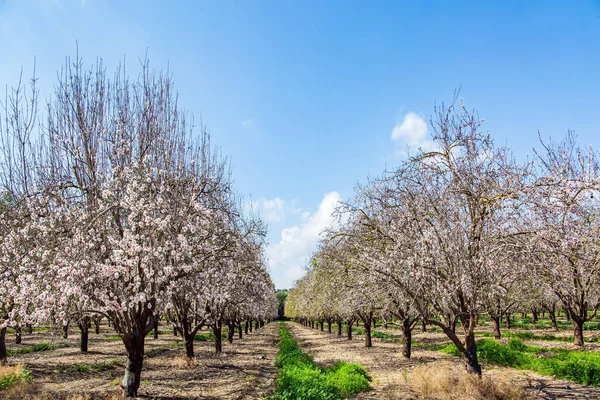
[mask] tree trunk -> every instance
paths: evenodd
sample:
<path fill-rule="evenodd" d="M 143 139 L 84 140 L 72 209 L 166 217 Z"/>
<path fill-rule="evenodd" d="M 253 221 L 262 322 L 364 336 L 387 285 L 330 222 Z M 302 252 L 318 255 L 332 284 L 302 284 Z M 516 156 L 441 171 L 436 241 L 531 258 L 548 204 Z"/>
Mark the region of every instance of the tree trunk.
<path fill-rule="evenodd" d="M 95 332 L 96 334 L 100 334 L 100 326 L 101 318 L 96 317 L 92 319 L 94 323 L 95 327 Z"/>
<path fill-rule="evenodd" d="M 456 333 L 456 327 L 458 319 L 458 316 L 454 316 L 452 320 L 452 322 L 451 326 L 452 332 Z"/>
<path fill-rule="evenodd" d="M 238 330 L 238 338 L 241 339 L 243 338 L 243 334 L 242 329 L 241 321 L 239 321 L 237 326 Z"/>
<path fill-rule="evenodd" d="M 194 358 L 194 346 L 195 332 L 187 332 L 187 329 L 184 328 L 184 330 L 183 334 L 185 343 L 186 355 L 187 358 Z"/>
<path fill-rule="evenodd" d="M 323 331 L 324 331 L 324 322 L 322 319 L 320 322 L 320 330 Z"/>
<path fill-rule="evenodd" d="M 365 323 L 364 321 L 365 335 L 365 347 L 372 347 L 371 328 L 371 320 L 369 319 L 367 319 Z"/>
<path fill-rule="evenodd" d="M 154 323 L 153 332 L 154 330 L 154 339 L 158 339 L 158 328 L 159 326 L 158 317 L 157 317 L 155 322 Z"/>
<path fill-rule="evenodd" d="M 235 330 L 235 325 L 232 321 L 227 324 L 228 328 L 228 337 L 227 335 L 228 341 L 231 345 L 233 342 Z"/>
<path fill-rule="evenodd" d="M 426 324 L 424 319 L 421 320 L 421 325 L 422 331 L 423 333 L 427 332 Z"/>
<path fill-rule="evenodd" d="M 466 362 L 467 372 L 476 374 L 481 376 L 482 372 L 482 369 L 478 361 L 476 350 L 476 343 L 475 338 L 473 333 L 466 335 L 465 345 L 466 352 L 463 356 Z"/>
<path fill-rule="evenodd" d="M 249 329 L 249 325 L 247 321 L 246 321 L 244 325 L 244 331 L 246 335 L 248 335 Z"/>
<path fill-rule="evenodd" d="M 571 315 L 569 311 L 567 310 L 569 309 L 565 309 L 565 314 L 567 322 L 569 322 L 571 319 Z"/>
<path fill-rule="evenodd" d="M 506 325 L 508 330 L 511 329 L 511 316 L 508 312 L 505 316 Z"/>
<path fill-rule="evenodd" d="M 549 319 L 551 320 L 552 328 L 556 331 L 558 332 L 559 330 L 557 322 L 555 307 L 555 305 L 553 305 L 547 308 L 548 312 Z"/>
<path fill-rule="evenodd" d="M 258 330 L 259 328 L 259 323 L 257 319 L 255 322 L 255 329 Z"/>
<path fill-rule="evenodd" d="M 583 320 L 579 318 L 575 319 L 572 315 L 573 326 L 574 330 L 574 345 L 581 347 L 584 345 L 583 330 Z"/>
<path fill-rule="evenodd" d="M 177 333 L 177 328 L 174 324 L 173 327 L 173 335 L 175 336 L 179 335 Z"/>
<path fill-rule="evenodd" d="M 124 376 L 121 385 L 127 397 L 137 397 L 137 393 L 141 382 L 141 372 L 143 364 L 144 350 L 144 343 L 145 337 L 144 332 L 139 332 L 135 330 L 124 335 L 123 339 L 127 352 L 127 364 Z"/>
<path fill-rule="evenodd" d="M 89 333 L 89 329 L 91 326 L 90 316 L 84 316 L 78 320 L 78 326 L 80 330 L 81 336 L 80 348 L 81 352 L 88 352 Z"/>
<path fill-rule="evenodd" d="M 221 322 L 217 322 L 212 328 L 215 339 L 215 350 L 218 354 L 222 352 L 222 337 L 221 335 L 222 331 L 222 327 Z"/>
<path fill-rule="evenodd" d="M 538 320 L 538 316 L 537 307 L 534 306 L 531 308 L 532 312 L 532 322 L 533 324 L 537 324 Z"/>
<path fill-rule="evenodd" d="M 21 344 L 22 342 L 22 331 L 20 326 L 17 326 L 15 329 L 16 336 L 15 343 L 17 344 Z"/>
<path fill-rule="evenodd" d="M 64 325 L 63 326 L 63 338 L 66 339 L 68 338 L 68 324 Z"/>
<path fill-rule="evenodd" d="M 498 340 L 499 339 L 501 339 L 501 335 L 500 324 L 501 317 L 499 316 L 495 317 L 493 316 L 489 317 L 492 319 L 493 323 L 493 328 L 494 338 Z"/>
<path fill-rule="evenodd" d="M 338 331 L 338 336 L 341 336 L 342 334 L 342 321 L 337 321 Z"/>
<path fill-rule="evenodd" d="M 252 320 L 248 320 L 247 323 L 249 326 L 250 333 L 251 332 L 253 332 L 253 327 Z"/>
<path fill-rule="evenodd" d="M 26 324 L 27 330 L 29 335 L 31 335 L 33 333 L 33 329 L 32 324 Z"/>
<path fill-rule="evenodd" d="M 353 322 L 347 322 L 347 340 L 352 340 L 352 328 Z"/>
<path fill-rule="evenodd" d="M 409 359 L 411 358 L 412 340 L 412 334 L 411 323 L 410 318 L 405 318 L 403 322 L 402 330 L 403 338 L 402 336 L 403 346 L 402 353 L 405 358 Z"/>
<path fill-rule="evenodd" d="M 5 338 L 6 340 L 6 332 L 7 328 L 5 326 L 4 328 L 0 328 L 0 365 L 6 365 L 7 363 L 7 352 Z"/>
<path fill-rule="evenodd" d="M 331 319 L 328 319 L 327 321 L 328 329 L 328 333 L 332 334 L 330 333 L 332 333 L 332 328 L 331 330 L 332 324 L 332 323 Z"/>

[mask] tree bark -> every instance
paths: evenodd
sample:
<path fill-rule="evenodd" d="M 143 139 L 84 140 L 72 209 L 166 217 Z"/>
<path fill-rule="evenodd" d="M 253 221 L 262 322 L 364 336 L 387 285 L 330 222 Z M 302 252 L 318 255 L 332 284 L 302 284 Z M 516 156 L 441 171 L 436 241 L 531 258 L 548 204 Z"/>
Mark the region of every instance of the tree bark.
<path fill-rule="evenodd" d="M 231 321 L 227 323 L 228 329 L 228 341 L 231 345 L 233 342 L 235 330 L 235 324 Z"/>
<path fill-rule="evenodd" d="M 17 326 L 15 329 L 16 336 L 15 341 L 16 344 L 21 344 L 22 342 L 22 331 L 20 326 Z"/>
<path fill-rule="evenodd" d="M 511 316 L 508 312 L 505 316 L 505 318 L 507 329 L 511 329 Z"/>
<path fill-rule="evenodd" d="M 259 328 L 259 324 L 258 320 L 255 320 L 255 329 L 258 330 Z"/>
<path fill-rule="evenodd" d="M 218 354 L 222 352 L 222 337 L 221 335 L 222 331 L 222 327 L 221 322 L 218 321 L 217 323 L 212 326 L 213 333 L 215 338 L 215 350 Z"/>
<path fill-rule="evenodd" d="M 243 334 L 242 329 L 241 321 L 239 321 L 237 326 L 238 330 L 238 338 L 241 339 L 243 338 Z"/>
<path fill-rule="evenodd" d="M 247 323 L 249 326 L 250 333 L 251 332 L 253 332 L 253 327 L 252 320 L 248 320 Z"/>
<path fill-rule="evenodd" d="M 365 322 L 364 320 L 365 336 L 365 347 L 372 347 L 371 328 L 371 319 L 369 318 L 367 318 Z"/>
<path fill-rule="evenodd" d="M 244 325 L 244 331 L 246 335 L 248 335 L 249 329 L 248 322 L 246 321 Z"/>
<path fill-rule="evenodd" d="M 583 347 L 584 343 L 583 330 L 583 325 L 584 321 L 579 318 L 572 317 L 574 332 L 574 345 L 581 347 Z"/>
<path fill-rule="evenodd" d="M 352 340 L 352 328 L 353 322 L 349 321 L 348 323 L 347 321 L 347 340 Z"/>
<path fill-rule="evenodd" d="M 6 333 L 7 327 L 6 329 L 5 327 L 0 329 L 0 365 L 6 365 L 7 363 L 7 357 L 6 340 L 5 342 L 6 337 Z"/>
<path fill-rule="evenodd" d="M 68 338 L 68 323 L 65 325 L 63 325 L 63 338 L 66 339 Z"/>
<path fill-rule="evenodd" d="M 332 320 L 330 319 L 327 320 L 328 329 L 328 333 L 332 334 Z"/>
<path fill-rule="evenodd" d="M 338 331 L 338 336 L 341 336 L 342 334 L 342 321 L 340 320 L 337 321 Z"/>
<path fill-rule="evenodd" d="M 154 329 L 153 327 L 154 335 L 154 339 L 158 339 L 158 329 L 159 325 L 158 318 L 156 318 L 156 321 L 154 323 Z"/>
<path fill-rule="evenodd" d="M 324 322 L 322 319 L 320 322 L 320 330 L 323 331 L 324 331 Z"/>
<path fill-rule="evenodd" d="M 537 324 L 538 320 L 538 316 L 537 307 L 534 306 L 531 308 L 532 312 L 532 322 L 533 324 Z"/>
<path fill-rule="evenodd" d="M 421 321 L 421 325 L 422 331 L 423 333 L 427 332 L 427 330 L 425 320 L 422 319 Z"/>
<path fill-rule="evenodd" d="M 123 335 L 123 339 L 127 352 L 127 364 L 124 376 L 121 385 L 127 397 L 137 397 L 137 393 L 141 382 L 141 372 L 143 364 L 144 350 L 144 344 L 145 336 L 144 332 L 139 332 L 136 328 L 131 332 Z"/>
<path fill-rule="evenodd" d="M 100 326 L 101 318 L 96 315 L 96 316 L 93 317 L 92 320 L 95 326 L 95 332 L 96 334 L 100 334 Z"/>
<path fill-rule="evenodd" d="M 177 336 L 178 335 L 177 330 L 177 328 L 174 324 L 173 327 L 173 336 Z"/>
<path fill-rule="evenodd" d="M 482 372 L 482 369 L 478 361 L 476 349 L 476 343 L 474 333 L 466 335 L 465 345 L 466 351 L 463 355 L 465 359 L 468 372 L 476 374 L 481 376 Z"/>
<path fill-rule="evenodd" d="M 77 321 L 79 329 L 81 334 L 80 351 L 83 352 L 88 352 L 89 333 L 89 329 L 91 326 L 91 321 L 89 316 L 84 316 Z"/>
<path fill-rule="evenodd" d="M 498 340 L 499 339 L 501 339 L 501 335 L 500 324 L 501 317 L 499 316 L 490 316 L 490 317 L 492 320 L 493 324 L 493 328 L 494 338 Z"/>
<path fill-rule="evenodd" d="M 405 358 L 410 359 L 411 357 L 412 343 L 412 331 L 410 318 L 406 318 L 403 322 L 402 331 L 403 335 L 402 339 L 403 343 L 403 348 L 402 353 Z"/>
<path fill-rule="evenodd" d="M 33 333 L 33 329 L 32 324 L 26 324 L 27 330 L 29 335 L 31 335 Z"/>

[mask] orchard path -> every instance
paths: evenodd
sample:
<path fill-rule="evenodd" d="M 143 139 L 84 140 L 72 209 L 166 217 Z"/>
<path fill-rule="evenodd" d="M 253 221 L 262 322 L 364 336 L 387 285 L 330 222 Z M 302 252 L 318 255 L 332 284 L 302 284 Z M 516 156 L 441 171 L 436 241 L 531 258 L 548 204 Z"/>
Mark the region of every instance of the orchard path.
<path fill-rule="evenodd" d="M 277 374 L 274 362 L 278 349 L 278 323 L 272 322 L 238 340 L 237 336 L 232 345 L 223 340 L 223 353 L 216 355 L 213 341 L 195 342 L 195 362 L 190 366 L 185 359 L 185 352 L 181 338 L 166 332 L 154 340 L 150 334 L 146 339 L 146 344 L 142 382 L 139 391 L 138 399 L 160 399 L 164 400 L 189 399 L 215 400 L 219 399 L 254 400 L 272 392 Z M 106 325 L 100 335 L 90 334 L 89 354 L 81 354 L 78 348 L 78 336 L 75 331 L 69 339 L 57 339 L 54 344 L 69 346 L 47 351 L 26 354 L 9 358 L 9 364 L 26 364 L 31 371 L 35 383 L 42 392 L 58 393 L 61 397 L 67 394 L 87 395 L 91 398 L 111 398 L 120 393 L 119 384 L 124 372 L 125 353 L 122 342 L 110 338 L 115 334 Z M 106 371 L 74 371 L 74 365 L 90 365 L 115 361 L 120 363 Z M 28 346 L 41 342 L 48 342 L 49 332 L 24 335 L 23 345 Z M 9 348 L 17 348 L 14 344 L 9 344 Z"/>
<path fill-rule="evenodd" d="M 300 346 L 308 353 L 314 356 L 314 360 L 321 365 L 328 366 L 340 360 L 361 364 L 373 379 L 371 384 L 372 390 L 356 395 L 355 399 L 395 399 L 404 400 L 421 398 L 412 390 L 410 383 L 411 371 L 425 364 L 434 363 L 460 369 L 464 368 L 459 358 L 435 351 L 425 350 L 414 345 L 412 349 L 412 358 L 408 360 L 404 359 L 401 353 L 401 344 L 392 340 L 372 338 L 373 348 L 364 347 L 364 336 L 354 334 L 351 341 L 347 340 L 345 334 L 338 336 L 334 325 L 332 334 L 309 328 L 297 323 L 290 322 L 287 325 Z M 600 399 L 600 387 L 589 387 L 540 375 L 530 371 L 523 371 L 483 363 L 484 373 L 495 379 L 507 380 L 527 388 L 541 399 Z M 433 342 L 444 340 L 443 334 L 421 333 L 416 328 L 412 340 Z"/>

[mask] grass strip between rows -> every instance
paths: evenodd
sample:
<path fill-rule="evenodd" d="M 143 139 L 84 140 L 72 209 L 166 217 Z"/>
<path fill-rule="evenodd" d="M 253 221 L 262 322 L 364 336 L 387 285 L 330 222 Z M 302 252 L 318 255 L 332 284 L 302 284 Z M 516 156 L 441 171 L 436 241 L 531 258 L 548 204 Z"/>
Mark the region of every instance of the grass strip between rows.
<path fill-rule="evenodd" d="M 282 322 L 279 330 L 280 340 L 278 345 L 279 351 L 274 365 L 279 368 L 276 390 L 268 399 L 273 400 L 290 400 L 294 399 L 315 400 L 332 400 L 343 399 L 349 395 L 368 390 L 370 378 L 364 368 L 357 364 L 351 364 L 341 361 L 328 368 L 323 368 L 314 363 L 313 358 L 302 350 L 295 341 L 290 333 Z"/>
<path fill-rule="evenodd" d="M 531 370 L 541 374 L 567 380 L 586 385 L 600 386 L 600 354 L 594 352 L 578 351 L 555 348 L 548 349 L 525 345 L 520 339 L 513 338 L 506 344 L 502 344 L 490 339 L 482 339 L 477 342 L 477 352 L 479 359 L 496 364 L 514 368 Z M 454 344 L 446 344 L 435 349 L 456 356 L 461 355 Z"/>

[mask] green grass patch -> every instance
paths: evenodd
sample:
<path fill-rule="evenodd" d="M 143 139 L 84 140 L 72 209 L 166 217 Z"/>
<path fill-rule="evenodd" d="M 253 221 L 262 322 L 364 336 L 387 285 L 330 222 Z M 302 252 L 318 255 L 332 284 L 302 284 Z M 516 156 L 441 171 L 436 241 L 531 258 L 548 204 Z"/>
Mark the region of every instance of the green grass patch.
<path fill-rule="evenodd" d="M 55 349 L 53 345 L 49 343 L 40 343 L 32 346 L 19 348 L 15 350 L 12 350 L 8 349 L 7 352 L 7 356 L 11 356 L 30 353 L 35 352 L 51 350 Z"/>
<path fill-rule="evenodd" d="M 300 348 L 282 322 L 279 331 L 280 338 L 278 354 L 275 363 L 279 370 L 275 393 L 270 396 L 269 400 L 290 400 L 294 399 L 315 400 L 333 400 L 342 399 L 349 395 L 368 390 L 370 378 L 364 368 L 357 364 L 351 364 L 341 361 L 328 368 L 323 368 L 314 363 L 313 359 Z"/>
<path fill-rule="evenodd" d="M 522 340 L 530 340 L 553 341 L 571 343 L 573 342 L 573 336 L 567 336 L 559 337 L 551 334 L 537 335 L 531 332 L 502 332 L 502 338 L 514 338 Z M 600 338 L 596 337 L 587 337 L 583 340 L 588 343 L 595 343 L 600 342 Z M 493 334 L 488 332 L 484 332 L 480 335 L 487 338 L 493 337 Z"/>
<path fill-rule="evenodd" d="M 31 380 L 31 372 L 27 369 L 21 366 L 14 367 L 3 367 L 0 373 L 3 373 L 0 377 L 0 391 L 8 389 L 18 383 L 22 381 L 26 381 Z"/>
<path fill-rule="evenodd" d="M 517 338 L 511 338 L 507 344 L 502 344 L 490 339 L 482 339 L 477 342 L 477 354 L 480 359 L 489 362 L 518 369 L 525 369 L 532 370 L 541 374 L 567 380 L 586 385 L 600 386 L 600 354 L 595 352 L 577 351 L 562 349 L 545 349 L 527 345 Z M 452 343 L 439 350 L 451 354 L 460 356 L 459 351 Z"/>

